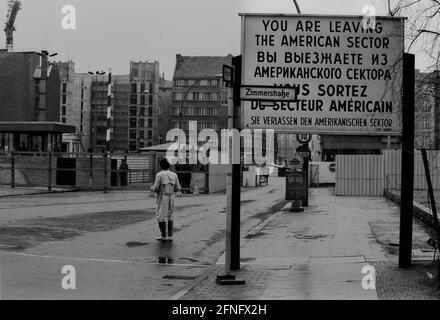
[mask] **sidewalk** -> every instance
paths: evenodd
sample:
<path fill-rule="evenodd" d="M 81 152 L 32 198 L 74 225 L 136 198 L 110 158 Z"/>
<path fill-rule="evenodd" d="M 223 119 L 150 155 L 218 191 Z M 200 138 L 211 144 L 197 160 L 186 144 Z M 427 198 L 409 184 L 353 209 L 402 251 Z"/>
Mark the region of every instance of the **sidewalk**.
<path fill-rule="evenodd" d="M 397 251 L 393 244 L 398 243 L 399 211 L 396 206 L 382 197 L 373 198 L 359 197 L 334 197 L 333 188 L 310 189 L 310 206 L 302 213 L 290 213 L 287 207 L 270 218 L 264 223 L 242 238 L 241 259 L 241 270 L 235 273 L 237 277 L 246 281 L 246 285 L 228 286 L 220 286 L 215 283 L 216 276 L 224 272 L 224 255 L 218 260 L 217 265 L 197 280 L 194 285 L 177 294 L 173 299 L 191 300 L 196 299 L 278 299 L 360 299 L 365 300 L 407 298 L 440 299 L 440 291 L 436 290 L 436 269 L 425 269 L 432 259 L 433 252 L 425 252 L 429 247 L 425 242 L 430 236 L 422 225 L 415 223 L 413 245 L 414 267 L 406 270 L 397 269 Z M 369 265 L 376 269 L 376 289 L 363 289 L 362 284 L 363 277 L 362 268 Z M 434 274 L 434 279 L 430 279 L 429 274 Z"/>
<path fill-rule="evenodd" d="M 11 188 L 11 186 L 7 185 L 0 185 L 0 197 L 22 196 L 29 195 L 40 194 L 44 194 L 56 192 L 61 192 L 72 191 L 71 189 L 59 188 L 53 188 L 50 192 L 47 187 L 19 187 Z"/>

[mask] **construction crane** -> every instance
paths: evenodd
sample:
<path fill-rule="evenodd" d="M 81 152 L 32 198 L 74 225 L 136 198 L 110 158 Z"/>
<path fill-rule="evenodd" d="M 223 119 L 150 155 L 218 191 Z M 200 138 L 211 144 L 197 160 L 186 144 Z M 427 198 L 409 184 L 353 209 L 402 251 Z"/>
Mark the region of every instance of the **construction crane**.
<path fill-rule="evenodd" d="M 14 25 L 18 12 L 21 8 L 21 2 L 17 0 L 7 0 L 8 13 L 7 14 L 5 28 L 4 30 L 6 34 L 6 48 L 8 52 L 12 52 L 13 50 L 13 32 L 16 30 Z"/>

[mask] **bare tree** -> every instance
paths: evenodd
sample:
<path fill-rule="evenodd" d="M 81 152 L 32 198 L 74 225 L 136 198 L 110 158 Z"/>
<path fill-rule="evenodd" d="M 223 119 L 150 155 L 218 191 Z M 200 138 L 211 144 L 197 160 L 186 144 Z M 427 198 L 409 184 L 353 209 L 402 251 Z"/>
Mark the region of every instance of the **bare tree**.
<path fill-rule="evenodd" d="M 417 54 L 423 54 L 425 59 L 430 61 L 429 69 L 434 70 L 438 70 L 440 67 L 440 0 L 398 0 L 394 5 L 394 9 L 390 9 L 390 15 L 398 15 L 408 17 L 406 24 L 407 51 Z"/>

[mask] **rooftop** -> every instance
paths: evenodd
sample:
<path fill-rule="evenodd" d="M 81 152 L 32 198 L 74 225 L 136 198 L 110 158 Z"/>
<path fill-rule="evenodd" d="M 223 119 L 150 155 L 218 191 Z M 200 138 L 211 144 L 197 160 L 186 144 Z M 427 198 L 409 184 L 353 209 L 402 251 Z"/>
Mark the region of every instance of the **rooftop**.
<path fill-rule="evenodd" d="M 176 66 L 174 74 L 174 79 L 191 78 L 200 78 L 213 76 L 222 73 L 222 68 L 224 64 L 231 65 L 233 56 L 230 54 L 226 56 L 183 56 L 177 53 L 176 58 Z"/>

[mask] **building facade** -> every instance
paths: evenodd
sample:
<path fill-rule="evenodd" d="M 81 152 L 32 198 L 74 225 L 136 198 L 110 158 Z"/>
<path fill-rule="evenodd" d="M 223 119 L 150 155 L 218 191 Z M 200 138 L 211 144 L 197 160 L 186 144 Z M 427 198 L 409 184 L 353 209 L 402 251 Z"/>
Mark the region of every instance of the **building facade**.
<path fill-rule="evenodd" d="M 152 63 L 146 62 L 136 62 L 130 61 L 130 72 L 129 79 L 130 85 L 129 108 L 129 131 L 128 135 L 129 139 L 128 145 L 128 149 L 131 153 L 141 148 L 154 145 L 158 143 L 159 133 L 159 88 L 160 84 L 159 63 L 156 61 Z"/>
<path fill-rule="evenodd" d="M 9 52 L 0 49 L 0 151 L 19 151 L 32 152 L 59 151 L 61 147 L 61 139 L 62 133 L 74 132 L 73 127 L 59 123 L 60 115 L 60 77 L 57 66 L 50 63 L 47 56 L 36 52 Z"/>
<path fill-rule="evenodd" d="M 109 105 L 108 89 L 109 79 L 109 75 L 91 75 L 92 79 L 91 92 L 90 136 L 90 150 L 94 152 L 101 152 L 107 148 L 113 151 L 120 151 L 125 152 L 129 151 L 128 138 L 128 126 L 129 84 L 129 75 L 111 75 L 111 104 L 113 108 L 112 113 L 112 121 L 108 124 L 107 115 L 107 109 Z M 107 129 L 112 127 L 112 132 L 109 143 L 107 145 Z"/>
<path fill-rule="evenodd" d="M 170 113 L 172 109 L 173 97 L 173 82 L 161 78 L 159 89 L 159 109 L 158 113 L 159 123 L 159 131 L 158 144 L 163 144 L 167 142 L 166 138 L 170 125 L 171 120 L 170 117 Z"/>
<path fill-rule="evenodd" d="M 76 127 L 76 132 L 73 134 L 63 134 L 63 146 L 64 151 L 80 152 L 84 152 L 88 150 L 90 146 L 90 131 L 91 97 L 92 75 L 81 73 L 75 73 L 75 66 L 72 60 L 67 62 L 58 62 L 57 65 L 60 72 L 61 81 L 60 92 L 60 122 Z"/>
<path fill-rule="evenodd" d="M 188 134 L 189 129 L 200 131 L 204 129 L 213 129 L 219 133 L 221 129 L 227 128 L 227 90 L 224 86 L 221 78 L 223 65 L 232 65 L 232 55 L 222 56 L 183 56 L 177 53 L 176 58 L 176 65 L 173 80 L 173 95 L 172 106 L 170 114 L 170 128 L 179 128 L 184 130 Z M 189 128 L 190 121 L 197 121 L 197 128 Z"/>
<path fill-rule="evenodd" d="M 415 107 L 415 147 L 418 149 L 423 148 L 440 150 L 440 71 L 436 71 L 429 73 L 422 73 L 416 70 Z"/>

